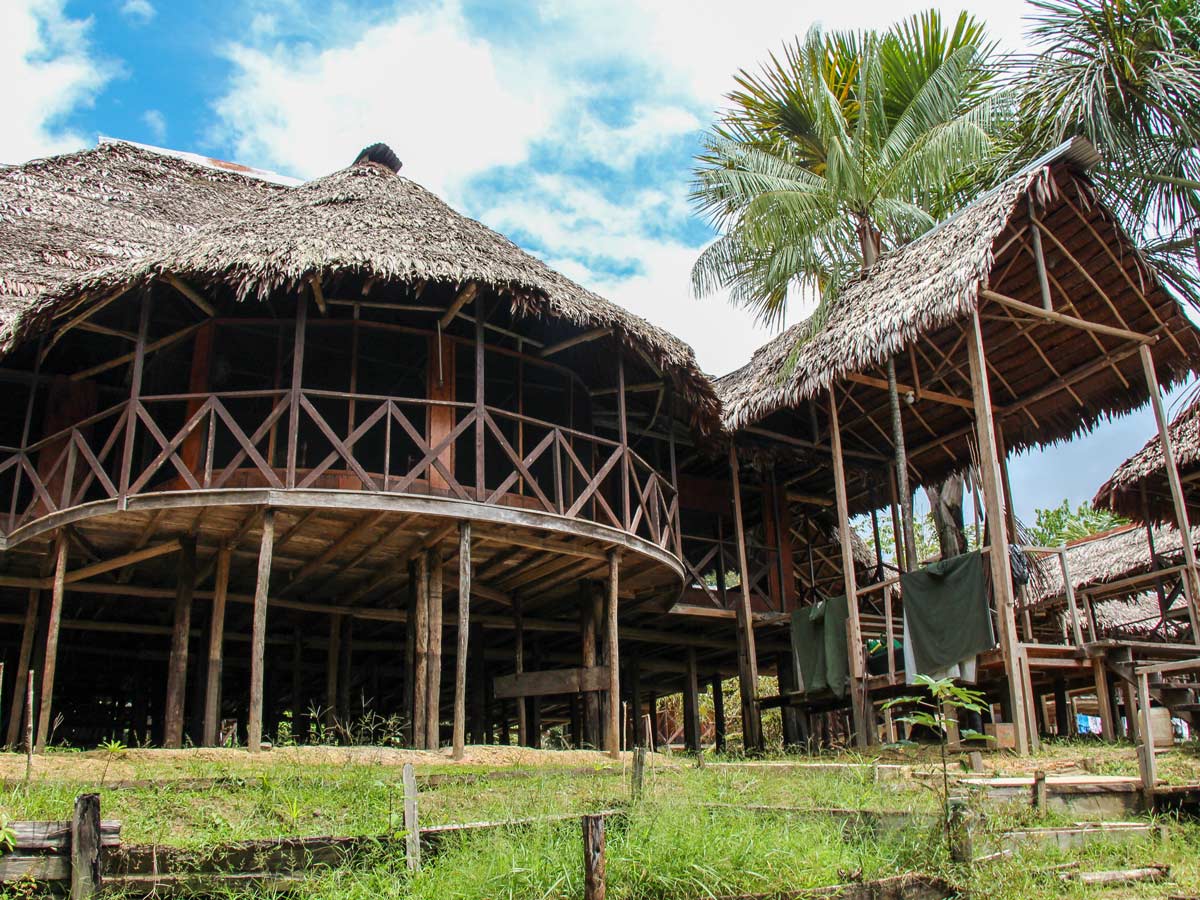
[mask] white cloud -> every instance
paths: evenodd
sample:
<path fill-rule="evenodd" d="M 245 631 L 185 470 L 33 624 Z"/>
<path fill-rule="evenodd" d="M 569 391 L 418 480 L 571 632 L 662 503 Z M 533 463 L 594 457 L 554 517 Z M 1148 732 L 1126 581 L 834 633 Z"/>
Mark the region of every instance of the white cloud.
<path fill-rule="evenodd" d="M 77 149 L 90 142 L 88 138 L 60 124 L 63 116 L 90 103 L 112 75 L 112 68 L 95 56 L 88 40 L 91 19 L 71 19 L 64 13 L 62 0 L 6 0 L 0 4 L 0 83 L 7 86 L 0 94 L 0 115 L 5 125 L 0 131 L 0 162 L 11 163 Z"/>
<path fill-rule="evenodd" d="M 154 109 L 148 109 L 142 115 L 142 121 L 149 131 L 153 141 L 159 144 L 164 143 L 167 135 L 167 124 L 165 116 L 160 110 Z"/>
<path fill-rule="evenodd" d="M 120 14 L 136 25 L 145 25 L 155 18 L 157 11 L 149 0 L 124 0 L 120 7 Z"/>
<path fill-rule="evenodd" d="M 284 168 L 310 177 L 348 165 L 360 147 L 380 139 L 389 143 L 405 164 L 405 173 L 431 188 L 444 191 L 473 174 L 524 160 L 531 142 L 546 132 L 570 90 L 542 76 L 535 61 L 505 56 L 470 33 L 453 0 L 361 29 L 353 43 L 322 48 L 304 44 L 276 44 L 265 49 L 236 44 L 227 51 L 236 71 L 229 89 L 215 107 L 240 159 Z"/>

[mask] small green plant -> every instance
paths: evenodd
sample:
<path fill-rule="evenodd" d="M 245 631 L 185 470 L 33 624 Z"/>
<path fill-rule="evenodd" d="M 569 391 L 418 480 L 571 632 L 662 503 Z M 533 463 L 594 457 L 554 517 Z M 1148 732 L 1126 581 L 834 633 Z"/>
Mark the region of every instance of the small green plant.
<path fill-rule="evenodd" d="M 100 781 L 101 788 L 106 780 L 108 770 L 114 757 L 127 751 L 128 747 L 124 743 L 117 739 L 113 738 L 102 742 L 98 747 L 105 752 L 105 764 Z"/>
<path fill-rule="evenodd" d="M 6 816 L 0 816 L 0 851 L 6 852 L 10 852 L 15 849 L 17 836 L 13 825 Z"/>
<path fill-rule="evenodd" d="M 909 712 L 897 720 L 908 724 L 926 727 L 939 736 L 940 761 L 942 790 L 939 797 L 948 844 L 952 840 L 948 758 L 949 722 L 948 710 L 955 710 L 954 721 L 961 721 L 960 712 L 984 712 L 988 707 L 983 693 L 957 685 L 952 678 L 935 679 L 927 675 L 917 674 L 913 682 L 926 688 L 928 694 L 897 697 L 885 703 L 882 708 L 889 709 L 899 706 L 910 707 Z M 960 739 L 989 739 L 975 730 L 959 728 Z"/>

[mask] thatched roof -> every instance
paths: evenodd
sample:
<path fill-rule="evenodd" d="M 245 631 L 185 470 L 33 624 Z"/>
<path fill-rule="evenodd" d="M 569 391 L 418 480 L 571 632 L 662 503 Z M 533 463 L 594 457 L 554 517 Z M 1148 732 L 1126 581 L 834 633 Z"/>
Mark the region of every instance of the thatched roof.
<path fill-rule="evenodd" d="M 96 148 L 0 169 L 0 354 L 10 350 L 33 313 L 53 302 L 72 280 L 112 264 L 142 258 L 153 250 L 202 225 L 243 212 L 281 189 L 240 171 L 225 171 L 123 142 L 105 141 Z"/>
<path fill-rule="evenodd" d="M 1166 475 L 1162 442 L 1156 432 L 1139 451 L 1119 465 L 1112 475 L 1101 487 L 1093 500 L 1093 506 L 1109 509 L 1127 518 L 1143 522 L 1145 518 L 1141 492 L 1146 491 L 1148 519 L 1157 523 L 1174 521 L 1174 508 Z M 1175 462 L 1182 477 L 1200 470 L 1200 393 L 1178 414 L 1169 427 Z"/>
<path fill-rule="evenodd" d="M 65 283 L 61 268 L 35 286 L 41 289 L 0 323 L 0 352 L 6 351 L 43 322 L 50 308 L 81 303 L 117 290 L 131 289 L 168 273 L 211 287 L 226 287 L 236 299 L 262 298 L 279 289 L 296 289 L 312 276 L 373 278 L 378 281 L 435 282 L 457 285 L 469 281 L 483 283 L 511 302 L 514 313 L 560 319 L 584 328 L 611 327 L 627 345 L 643 353 L 674 380 L 685 396 L 702 431 L 716 430 L 719 405 L 710 383 L 698 368 L 691 348 L 670 334 L 567 279 L 483 224 L 458 213 L 428 190 L 378 164 L 367 161 L 292 189 L 236 186 L 237 204 L 224 204 L 217 216 L 202 211 L 196 222 L 174 221 L 175 233 L 134 229 L 140 240 L 104 257 L 84 255 Z M 31 236 L 52 248 L 59 243 L 43 221 Z M 222 187 L 214 184 L 208 210 L 222 205 Z M 163 158 L 161 168 L 186 167 L 185 161 Z M 138 192 L 139 172 L 128 176 L 130 193 Z M 20 264 L 4 278 L 22 278 Z M 10 239 L 0 231 L 0 255 Z M 113 234 L 124 235 L 119 223 L 110 222 Z M 65 255 L 76 237 L 65 234 Z M 253 202 L 245 203 L 247 194 L 256 192 Z M 42 165 L 63 165 L 53 159 Z"/>
<path fill-rule="evenodd" d="M 1073 586 L 1077 592 L 1151 571 L 1152 563 L 1145 527 L 1139 525 L 1126 525 L 1068 544 L 1067 560 Z M 1058 555 L 1052 554 L 1040 558 L 1039 564 L 1042 576 L 1037 594 L 1028 598 L 1031 606 L 1063 598 L 1064 590 Z M 1154 543 L 1156 555 L 1171 561 L 1170 565 L 1178 564 L 1182 555 L 1182 547 L 1178 530 L 1170 527 L 1154 528 Z M 1200 546 L 1200 527 L 1193 530 L 1193 546 Z"/>
<path fill-rule="evenodd" d="M 728 430 L 770 429 L 827 447 L 827 389 L 835 384 L 844 405 L 842 428 L 847 448 L 885 465 L 891 453 L 887 391 L 879 389 L 887 360 L 896 358 L 899 380 L 915 386 L 915 406 L 905 416 L 906 442 L 921 485 L 970 464 L 971 411 L 936 398 L 932 392 L 970 402 L 971 394 L 963 323 L 973 310 L 980 309 L 994 405 L 1010 452 L 1069 438 L 1105 419 L 1140 406 L 1148 397 L 1136 354 L 1112 338 L 1101 338 L 1065 324 L 1021 318 L 980 294 L 983 288 L 1038 308 L 1042 305 L 1029 238 L 1031 214 L 1048 232 L 1045 255 L 1055 306 L 1079 317 L 1158 337 L 1153 352 L 1161 385 L 1176 384 L 1200 364 L 1200 340 L 1179 306 L 1096 195 L 1084 172 L 1096 156 L 1086 141 L 1074 140 L 1015 175 L 919 239 L 882 255 L 874 266 L 845 288 L 822 326 L 805 341 L 808 323 L 797 324 L 757 351 L 747 365 L 716 382 Z M 851 484 L 851 510 L 869 508 L 864 500 Z M 1061 386 L 1066 374 L 1074 377 L 1069 391 Z"/>

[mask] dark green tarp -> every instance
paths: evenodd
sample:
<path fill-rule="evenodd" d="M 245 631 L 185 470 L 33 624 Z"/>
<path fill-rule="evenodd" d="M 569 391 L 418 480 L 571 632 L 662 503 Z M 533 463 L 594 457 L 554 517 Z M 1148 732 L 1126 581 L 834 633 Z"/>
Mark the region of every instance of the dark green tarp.
<path fill-rule="evenodd" d="M 922 569 L 900 575 L 901 594 L 910 641 L 918 673 L 932 674 L 995 647 L 996 643 L 988 601 L 987 585 L 982 554 L 976 551 L 931 564 Z"/>
<path fill-rule="evenodd" d="M 845 697 L 849 674 L 846 623 L 848 616 L 848 605 L 845 595 L 821 601 L 810 607 L 794 610 L 791 620 L 791 639 L 796 668 L 800 672 L 806 693 L 814 693 L 827 689 L 838 697 Z"/>

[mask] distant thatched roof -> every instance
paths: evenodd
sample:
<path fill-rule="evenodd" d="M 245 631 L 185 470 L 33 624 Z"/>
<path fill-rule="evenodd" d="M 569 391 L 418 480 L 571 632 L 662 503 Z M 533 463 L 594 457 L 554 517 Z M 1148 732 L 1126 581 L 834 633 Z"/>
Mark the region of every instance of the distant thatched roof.
<path fill-rule="evenodd" d="M 221 207 L 219 216 L 202 209 L 195 223 L 180 215 L 173 240 L 164 240 L 163 226 L 105 258 L 84 254 L 68 282 L 44 280 L 35 299 L 22 303 L 0 323 L 0 352 L 6 351 L 39 323 L 50 306 L 68 305 L 151 281 L 165 273 L 230 289 L 236 299 L 261 298 L 278 289 L 295 289 L 311 276 L 354 275 L 384 281 L 460 283 L 480 281 L 511 302 L 514 313 L 561 319 L 582 327 L 609 327 L 673 378 L 684 393 L 702 430 L 715 430 L 719 406 L 710 382 L 699 370 L 691 348 L 668 333 L 567 279 L 483 224 L 459 214 L 428 190 L 380 165 L 364 162 L 292 189 L 236 186 L 238 204 L 223 203 L 221 185 L 214 185 L 208 208 Z M 57 240 L 42 221 L 32 236 L 53 247 Z M 187 166 L 182 161 L 163 158 L 156 164 L 163 169 Z M 129 193 L 137 193 L 140 172 L 127 176 Z M 0 230 L 0 262 L 10 238 Z M 99 269 L 91 263 L 122 260 Z M 123 236 L 125 229 L 114 226 L 111 233 Z M 155 182 L 150 178 L 141 187 L 151 189 Z"/>
<path fill-rule="evenodd" d="M 1126 525 L 1068 544 L 1067 559 L 1072 583 L 1076 591 L 1092 588 L 1151 571 L 1152 563 L 1145 527 L 1138 525 Z M 1029 598 L 1031 606 L 1064 596 L 1064 591 L 1060 565 L 1057 554 L 1049 554 L 1039 561 L 1042 579 L 1037 595 Z M 1161 558 L 1165 557 L 1175 566 L 1182 557 L 1182 547 L 1178 530 L 1170 527 L 1154 528 L 1155 553 Z M 1200 528 L 1193 528 L 1193 546 L 1200 546 Z"/>
<path fill-rule="evenodd" d="M 1064 294 L 1074 306 L 1073 314 L 1099 322 L 1121 317 L 1128 328 L 1161 337 L 1154 349 L 1160 383 L 1175 384 L 1200 362 L 1200 342 L 1175 300 L 1166 291 L 1110 211 L 1098 201 L 1083 171 L 1096 159 L 1090 144 L 1076 139 L 1013 176 L 919 239 L 882 255 L 872 268 L 847 286 L 816 333 L 803 340 L 811 326 L 800 322 L 757 351 L 748 365 L 716 381 L 726 427 L 730 432 L 760 426 L 773 415 L 771 428 L 813 440 L 803 405 L 813 399 L 822 418 L 831 384 L 850 395 L 844 416 L 873 419 L 857 436 L 854 450 L 878 452 L 886 460 L 890 435 L 886 392 L 878 389 L 882 366 L 896 357 L 899 380 L 916 385 L 917 416 L 906 416 L 911 462 L 929 482 L 970 463 L 970 412 L 921 395 L 921 385 L 951 376 L 956 384 L 931 388 L 969 401 L 966 348 L 958 327 L 971 312 L 986 304 L 982 326 L 986 335 L 1005 349 L 989 361 L 996 417 L 1007 416 L 1004 436 L 1010 452 L 1063 439 L 1092 428 L 1099 420 L 1140 406 L 1148 397 L 1135 352 L 1103 364 L 1114 344 L 1064 324 L 1040 323 L 1024 332 L 997 304 L 980 296 L 983 288 L 1041 307 L 1032 253 L 1025 248 L 1031 213 L 1075 256 L 1071 260 L 1047 237 L 1046 259 L 1057 305 Z M 1067 392 L 1062 390 L 1058 372 L 1085 371 Z M 1025 336 L 1050 335 L 1048 348 L 1032 348 Z M 1080 259 L 1099 288 L 1093 287 L 1073 268 Z M 950 362 L 941 366 L 938 353 L 951 354 Z"/>
<path fill-rule="evenodd" d="M 1162 443 L 1156 433 L 1138 452 L 1120 464 L 1109 479 L 1101 487 L 1093 500 L 1093 505 L 1111 510 L 1125 517 L 1139 521 L 1143 520 L 1142 490 L 1146 492 L 1149 517 L 1153 522 L 1169 522 L 1174 520 L 1174 508 L 1167 481 Z M 1173 420 L 1169 428 L 1176 465 L 1182 476 L 1200 469 L 1200 393 Z"/>

